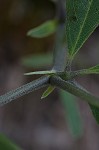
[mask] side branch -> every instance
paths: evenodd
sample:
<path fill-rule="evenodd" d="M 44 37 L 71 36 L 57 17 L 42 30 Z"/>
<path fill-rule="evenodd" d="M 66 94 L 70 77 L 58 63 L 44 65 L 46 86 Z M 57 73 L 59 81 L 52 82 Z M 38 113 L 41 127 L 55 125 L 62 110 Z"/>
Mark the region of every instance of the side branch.
<path fill-rule="evenodd" d="M 49 76 L 44 76 L 40 78 L 24 85 L 20 87 L 5 94 L 0 96 L 0 105 L 3 105 L 8 103 L 11 102 L 11 101 L 16 99 L 27 94 L 31 92 L 39 89 L 48 85 L 49 83 Z"/>
<path fill-rule="evenodd" d="M 65 81 L 59 77 L 57 76 L 51 76 L 50 79 L 50 84 L 54 86 L 56 86 L 62 89 L 67 91 L 72 94 L 79 97 L 84 100 L 90 104 L 95 106 L 98 107 L 99 107 L 99 98 L 96 97 L 90 93 L 86 90 L 85 90 L 81 87 L 74 83 L 69 81 Z"/>

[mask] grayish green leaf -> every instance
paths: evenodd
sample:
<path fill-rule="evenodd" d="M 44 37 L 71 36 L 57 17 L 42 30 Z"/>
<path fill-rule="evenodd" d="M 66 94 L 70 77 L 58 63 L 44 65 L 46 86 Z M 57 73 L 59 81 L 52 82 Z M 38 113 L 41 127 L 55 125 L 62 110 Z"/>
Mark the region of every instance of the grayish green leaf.
<path fill-rule="evenodd" d="M 34 72 L 24 73 L 24 75 L 51 75 L 56 73 L 56 71 L 54 70 L 50 70 L 48 71 L 38 71 Z"/>
<path fill-rule="evenodd" d="M 68 51 L 71 58 L 76 54 L 83 44 L 99 24 L 99 0 L 67 0 L 66 3 L 67 16 L 66 25 L 66 33 L 67 37 Z"/>
<path fill-rule="evenodd" d="M 99 108 L 89 104 L 92 111 L 93 115 L 95 118 L 98 124 L 99 124 Z"/>
<path fill-rule="evenodd" d="M 82 122 L 80 114 L 76 100 L 74 96 L 62 90 L 61 89 L 60 94 L 63 105 L 65 109 L 66 115 L 66 119 L 68 119 L 67 122 L 69 127 L 71 131 L 73 136 L 76 138 L 78 138 L 82 136 L 83 131 Z"/>
<path fill-rule="evenodd" d="M 27 34 L 29 36 L 37 38 L 41 38 L 46 37 L 52 34 L 56 31 L 57 25 L 58 24 L 56 20 L 50 20 L 48 21 L 47 21 L 41 25 L 37 27 L 35 27 L 35 28 L 30 30 Z"/>
<path fill-rule="evenodd" d="M 41 99 L 45 98 L 54 91 L 55 87 L 53 86 L 49 86 L 45 92 L 43 94 L 41 98 Z"/>
<path fill-rule="evenodd" d="M 80 70 L 71 72 L 70 76 L 73 78 L 77 76 L 82 76 L 88 74 L 99 74 L 99 65 L 97 65 L 90 68 L 86 69 L 84 69 Z"/>

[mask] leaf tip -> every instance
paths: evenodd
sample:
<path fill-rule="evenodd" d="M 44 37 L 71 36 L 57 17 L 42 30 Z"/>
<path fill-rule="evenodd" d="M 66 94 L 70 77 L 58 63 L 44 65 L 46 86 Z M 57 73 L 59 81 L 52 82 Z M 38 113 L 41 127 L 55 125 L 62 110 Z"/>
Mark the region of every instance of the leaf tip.
<path fill-rule="evenodd" d="M 41 100 L 47 97 L 48 96 L 42 95 L 41 98 Z"/>

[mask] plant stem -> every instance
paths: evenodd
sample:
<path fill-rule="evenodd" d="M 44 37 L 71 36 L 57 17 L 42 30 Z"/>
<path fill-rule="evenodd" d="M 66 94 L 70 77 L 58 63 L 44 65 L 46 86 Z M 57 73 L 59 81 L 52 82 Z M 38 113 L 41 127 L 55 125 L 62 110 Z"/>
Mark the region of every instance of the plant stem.
<path fill-rule="evenodd" d="M 27 94 L 31 92 L 39 89 L 48 85 L 49 83 L 49 76 L 44 76 L 40 78 L 24 85 L 20 87 L 5 94 L 0 96 L 0 105 L 3 105 L 8 103 L 11 102 L 11 101 L 16 99 Z"/>
<path fill-rule="evenodd" d="M 54 47 L 53 61 L 53 66 L 52 70 L 60 71 L 64 71 L 66 64 L 66 50 L 67 49 L 63 48 L 63 41 L 65 28 L 65 24 L 59 24 L 59 26 L 57 28 L 56 36 L 55 47 L 54 45 L 55 49 Z"/>
<path fill-rule="evenodd" d="M 68 53 L 67 55 L 67 60 L 66 64 L 65 71 L 69 71 L 70 73 L 71 69 L 72 59 L 69 55 Z"/>
<path fill-rule="evenodd" d="M 74 83 L 69 81 L 65 81 L 59 77 L 57 76 L 51 76 L 50 79 L 50 84 L 54 86 L 56 86 L 62 89 L 67 91 L 72 94 L 79 97 L 84 100 L 90 104 L 95 106 L 98 107 L 99 107 L 99 98 L 96 97 L 90 93 L 86 90 L 85 90 L 81 87 Z"/>

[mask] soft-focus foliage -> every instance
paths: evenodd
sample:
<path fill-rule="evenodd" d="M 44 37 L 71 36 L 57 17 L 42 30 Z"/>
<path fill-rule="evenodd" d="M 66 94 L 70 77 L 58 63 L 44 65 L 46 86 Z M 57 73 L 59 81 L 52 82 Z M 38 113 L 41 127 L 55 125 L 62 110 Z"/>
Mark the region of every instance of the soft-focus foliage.
<path fill-rule="evenodd" d="M 52 54 L 50 53 L 46 54 L 39 54 L 28 56 L 21 59 L 23 60 L 21 60 L 23 65 L 27 67 L 28 67 L 37 68 L 35 69 L 47 66 L 51 66 L 53 58 L 52 59 Z"/>
<path fill-rule="evenodd" d="M 37 27 L 30 30 L 27 34 L 29 36 L 37 38 L 41 38 L 46 37 L 52 34 L 56 31 L 57 25 L 57 21 L 55 20 L 50 20 Z"/>
<path fill-rule="evenodd" d="M 12 141 L 11 141 L 6 137 L 4 135 L 0 134 L 0 150 L 21 150 L 19 147 L 12 143 Z"/>
<path fill-rule="evenodd" d="M 68 121 L 68 125 L 72 133 L 72 135 L 76 138 L 80 138 L 78 137 L 82 136 L 83 131 L 82 122 L 78 107 L 76 100 L 75 102 L 75 97 L 72 95 L 66 92 L 61 90 L 60 93 L 60 97 L 64 107 L 66 118 L 67 123 Z"/>

